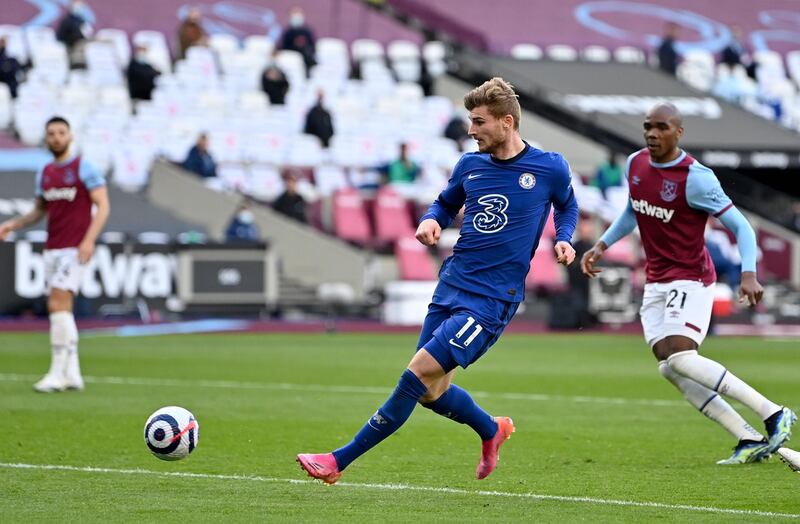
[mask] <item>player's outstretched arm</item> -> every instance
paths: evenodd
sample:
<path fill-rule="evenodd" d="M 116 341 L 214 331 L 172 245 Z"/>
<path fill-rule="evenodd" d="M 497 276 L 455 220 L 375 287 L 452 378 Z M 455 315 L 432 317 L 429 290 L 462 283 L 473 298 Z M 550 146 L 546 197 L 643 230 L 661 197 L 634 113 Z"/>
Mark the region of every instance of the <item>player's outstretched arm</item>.
<path fill-rule="evenodd" d="M 434 219 L 425 219 L 420 224 L 416 233 L 416 239 L 425 246 L 431 247 L 436 245 L 441 235 L 442 228 L 438 222 Z"/>
<path fill-rule="evenodd" d="M 595 264 L 600 261 L 607 246 L 604 241 L 600 240 L 589 250 L 584 253 L 581 260 L 581 269 L 584 274 L 590 278 L 596 277 L 603 270 L 595 267 Z"/>
<path fill-rule="evenodd" d="M 0 223 L 0 240 L 5 240 L 8 235 L 13 231 L 18 230 L 32 224 L 36 223 L 46 216 L 47 213 L 45 201 L 40 197 L 35 200 L 34 208 L 29 212 Z"/>
<path fill-rule="evenodd" d="M 96 206 L 96 210 L 89 227 L 83 239 L 78 247 L 78 254 L 80 263 L 85 264 L 90 260 L 94 253 L 96 240 L 100 232 L 105 225 L 110 212 L 110 206 L 107 189 L 104 185 L 91 190 L 90 195 L 92 202 Z"/>
<path fill-rule="evenodd" d="M 754 230 L 742 213 L 736 208 L 731 206 L 718 217 L 722 223 L 735 235 L 742 262 L 742 269 L 741 282 L 739 290 L 739 302 L 749 306 L 753 306 L 760 302 L 763 296 L 763 288 L 758 281 L 756 273 L 757 244 Z"/>

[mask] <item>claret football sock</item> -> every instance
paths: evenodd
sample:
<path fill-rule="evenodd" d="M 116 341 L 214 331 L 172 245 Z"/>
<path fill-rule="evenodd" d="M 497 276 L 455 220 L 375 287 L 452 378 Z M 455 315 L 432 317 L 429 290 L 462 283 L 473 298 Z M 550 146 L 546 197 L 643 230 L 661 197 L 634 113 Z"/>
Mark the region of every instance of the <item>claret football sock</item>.
<path fill-rule="evenodd" d="M 344 470 L 350 463 L 393 433 L 406 421 L 413 411 L 419 399 L 427 392 L 427 387 L 408 369 L 402 374 L 397 386 L 392 394 L 356 435 L 350 443 L 343 447 L 333 451 L 339 470 Z"/>
<path fill-rule="evenodd" d="M 421 404 L 436 413 L 460 423 L 469 425 L 484 441 L 492 438 L 496 433 L 498 426 L 493 417 L 483 410 L 472 398 L 468 392 L 452 383 L 449 388 L 436 401 Z"/>

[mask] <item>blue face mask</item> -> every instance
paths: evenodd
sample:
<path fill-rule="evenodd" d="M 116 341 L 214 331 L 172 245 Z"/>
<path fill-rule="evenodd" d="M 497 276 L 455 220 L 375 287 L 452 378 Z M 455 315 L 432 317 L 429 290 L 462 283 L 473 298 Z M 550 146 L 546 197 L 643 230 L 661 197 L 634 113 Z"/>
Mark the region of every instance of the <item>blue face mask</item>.
<path fill-rule="evenodd" d="M 303 25 L 304 23 L 304 19 L 303 15 L 295 14 L 296 15 L 291 15 L 289 22 L 289 24 L 293 27 L 299 27 Z"/>

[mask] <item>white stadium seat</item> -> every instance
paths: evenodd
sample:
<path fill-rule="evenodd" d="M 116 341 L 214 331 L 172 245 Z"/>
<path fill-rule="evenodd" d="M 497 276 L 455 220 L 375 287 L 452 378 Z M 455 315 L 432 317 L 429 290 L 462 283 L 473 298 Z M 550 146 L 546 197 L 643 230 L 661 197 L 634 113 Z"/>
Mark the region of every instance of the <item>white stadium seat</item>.
<path fill-rule="evenodd" d="M 525 43 L 522 43 L 513 45 L 510 52 L 512 57 L 521 60 L 540 60 L 543 56 L 543 52 L 541 48 L 535 44 Z"/>

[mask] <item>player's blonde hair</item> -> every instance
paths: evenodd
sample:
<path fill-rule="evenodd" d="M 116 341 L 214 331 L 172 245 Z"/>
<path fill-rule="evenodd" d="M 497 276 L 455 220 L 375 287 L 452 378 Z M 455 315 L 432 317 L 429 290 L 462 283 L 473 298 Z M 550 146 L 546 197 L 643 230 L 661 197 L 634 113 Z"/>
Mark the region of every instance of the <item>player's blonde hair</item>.
<path fill-rule="evenodd" d="M 494 77 L 481 85 L 468 92 L 464 98 L 464 106 L 468 111 L 472 111 L 475 107 L 486 106 L 490 114 L 496 118 L 501 118 L 507 115 L 512 115 L 514 122 L 514 129 L 518 130 L 521 116 L 521 110 L 517 95 L 512 85 L 500 77 Z"/>

